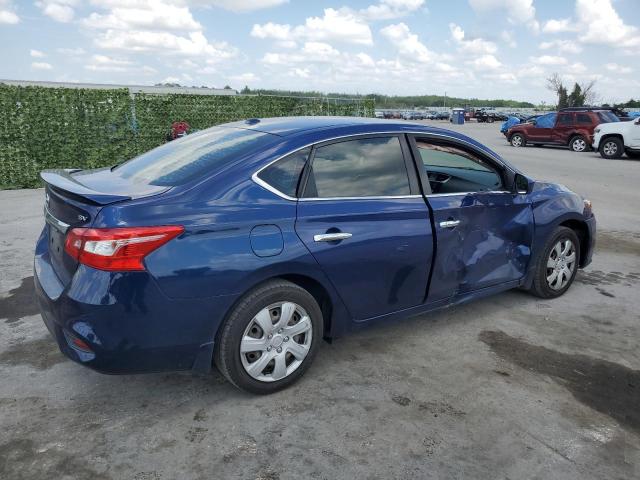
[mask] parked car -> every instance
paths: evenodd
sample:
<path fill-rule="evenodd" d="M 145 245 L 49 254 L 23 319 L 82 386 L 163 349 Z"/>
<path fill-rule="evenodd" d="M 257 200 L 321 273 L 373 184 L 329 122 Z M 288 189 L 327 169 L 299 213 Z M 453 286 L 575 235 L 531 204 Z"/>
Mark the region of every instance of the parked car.
<path fill-rule="evenodd" d="M 583 152 L 588 150 L 593 142 L 593 134 L 597 124 L 620 121 L 610 110 L 594 109 L 562 109 L 557 113 L 546 114 L 532 121 L 515 125 L 508 130 L 507 137 L 513 147 L 522 147 L 528 144 L 549 145 L 565 145 L 575 152 Z M 554 121 L 549 122 L 550 118 Z"/>
<path fill-rule="evenodd" d="M 628 157 L 636 159 L 640 158 L 640 118 L 637 118 L 632 121 L 617 122 L 601 124 L 594 129 L 593 149 L 599 152 L 603 158 L 611 159 L 620 158 L 625 152 Z"/>
<path fill-rule="evenodd" d="M 45 170 L 41 175 L 45 185 L 45 226 L 35 248 L 35 286 L 43 319 L 64 354 L 76 362 L 105 373 L 154 372 L 168 370 L 209 371 L 214 363 L 231 383 L 252 393 L 269 393 L 292 384 L 309 368 L 322 339 L 333 339 L 362 326 L 427 312 L 513 288 L 525 289 L 542 298 L 560 297 L 570 287 L 578 270 L 591 262 L 596 224 L 590 203 L 566 187 L 530 179 L 488 148 L 459 133 L 405 122 L 341 117 L 251 119 L 214 127 L 166 144 L 115 167 L 92 170 Z"/>
<path fill-rule="evenodd" d="M 442 111 L 436 113 L 435 118 L 437 120 L 449 120 L 450 118 L 450 112 Z"/>

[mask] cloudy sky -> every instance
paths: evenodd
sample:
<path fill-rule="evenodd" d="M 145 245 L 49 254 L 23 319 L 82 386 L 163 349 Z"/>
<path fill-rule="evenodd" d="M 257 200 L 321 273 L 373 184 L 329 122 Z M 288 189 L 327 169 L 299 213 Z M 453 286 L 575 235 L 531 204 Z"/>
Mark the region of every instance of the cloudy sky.
<path fill-rule="evenodd" d="M 328 92 L 407 94 L 443 94 L 466 97 L 505 98 L 552 102 L 555 97 L 545 89 L 545 78 L 552 72 L 559 72 L 567 82 L 596 80 L 601 102 L 608 102 L 640 97 L 640 0 L 345 0 L 339 1 L 271 0 L 0 0 L 0 78 L 105 83 L 152 84 L 159 82 L 214 86 L 318 90 Z"/>

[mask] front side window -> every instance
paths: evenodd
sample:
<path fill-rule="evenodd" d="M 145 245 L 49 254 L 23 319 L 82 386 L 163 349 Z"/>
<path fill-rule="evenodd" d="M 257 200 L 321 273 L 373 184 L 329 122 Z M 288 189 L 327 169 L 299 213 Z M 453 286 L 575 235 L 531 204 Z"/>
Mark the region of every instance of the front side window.
<path fill-rule="evenodd" d="M 556 122 L 557 113 L 550 113 L 541 116 L 536 119 L 535 127 L 539 128 L 553 128 Z"/>
<path fill-rule="evenodd" d="M 282 193 L 290 197 L 295 197 L 300 175 L 307 160 L 311 149 L 306 147 L 305 149 L 295 152 L 275 162 L 259 172 L 258 177 L 263 181 Z"/>
<path fill-rule="evenodd" d="M 558 117 L 558 125 L 569 125 L 573 122 L 572 114 L 560 114 Z"/>
<path fill-rule="evenodd" d="M 430 186 L 433 194 L 443 194 L 464 193 L 486 191 L 496 191 L 502 189 L 502 179 L 492 166 L 476 156 L 464 150 L 451 145 L 433 143 L 418 141 L 416 144 L 429 180 Z"/>
<path fill-rule="evenodd" d="M 577 115 L 577 123 L 580 124 L 590 124 L 592 123 L 591 118 L 588 114 L 584 113 L 580 113 L 578 114 Z"/>
<path fill-rule="evenodd" d="M 318 147 L 315 151 L 312 165 L 304 194 L 308 198 L 360 197 L 383 196 L 398 196 L 410 194 L 409 182 L 400 141 L 397 136 L 389 136 L 345 141 Z"/>

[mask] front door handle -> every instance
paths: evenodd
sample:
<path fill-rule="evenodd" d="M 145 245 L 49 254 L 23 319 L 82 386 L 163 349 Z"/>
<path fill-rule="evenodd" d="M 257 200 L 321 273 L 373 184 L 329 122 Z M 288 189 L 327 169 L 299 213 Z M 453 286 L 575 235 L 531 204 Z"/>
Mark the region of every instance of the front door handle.
<path fill-rule="evenodd" d="M 443 221 L 439 223 L 440 227 L 443 228 L 453 228 L 459 225 L 460 224 L 460 220 L 446 220 L 448 221 Z"/>
<path fill-rule="evenodd" d="M 352 237 L 352 233 L 341 232 L 336 233 L 332 233 L 320 234 L 314 235 L 314 242 L 328 242 L 344 240 Z"/>

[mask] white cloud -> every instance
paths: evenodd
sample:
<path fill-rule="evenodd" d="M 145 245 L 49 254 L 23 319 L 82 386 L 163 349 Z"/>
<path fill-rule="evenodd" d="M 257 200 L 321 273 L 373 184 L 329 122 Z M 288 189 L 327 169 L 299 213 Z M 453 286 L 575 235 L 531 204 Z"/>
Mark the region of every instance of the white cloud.
<path fill-rule="evenodd" d="M 600 44 L 624 47 L 640 47 L 640 33 L 636 27 L 625 24 L 614 8 L 610 0 L 576 0 L 576 14 L 579 24 L 585 29 L 583 35 L 580 36 L 580 41 L 585 43 Z"/>
<path fill-rule="evenodd" d="M 371 5 L 368 7 L 359 11 L 360 16 L 366 19 L 373 20 L 388 20 L 403 17 L 421 8 L 424 4 L 424 0 L 382 0 L 377 4 Z"/>
<path fill-rule="evenodd" d="M 288 3 L 290 0 L 192 0 L 189 2 L 195 6 L 213 6 L 236 12 L 248 12 L 268 8 L 274 7 Z"/>
<path fill-rule="evenodd" d="M 496 10 L 504 11 L 507 15 L 507 19 L 514 24 L 523 24 L 527 26 L 533 31 L 537 33 L 539 30 L 539 24 L 535 17 L 536 11 L 533 5 L 533 0 L 469 0 L 470 6 L 477 12 L 486 12 Z"/>
<path fill-rule="evenodd" d="M 270 22 L 263 25 L 255 24 L 252 29 L 251 35 L 258 38 L 268 38 L 283 41 L 294 41 L 298 39 L 312 41 L 338 41 L 357 44 L 368 45 L 373 44 L 371 31 L 366 22 L 349 9 L 340 9 L 326 8 L 322 17 L 310 17 L 306 19 L 304 24 L 293 27 L 287 24 L 278 24 Z"/>
<path fill-rule="evenodd" d="M 93 12 L 80 23 L 95 32 L 93 41 L 98 47 L 109 50 L 128 52 L 139 52 L 202 57 L 210 64 L 231 58 L 237 55 L 237 50 L 225 42 L 211 43 L 203 33 L 201 24 L 195 20 L 189 8 L 182 3 L 175 4 L 167 0 L 93 0 L 92 4 L 107 10 L 106 13 Z"/>
<path fill-rule="evenodd" d="M 615 63 L 607 63 L 605 66 L 606 69 L 612 72 L 624 74 L 632 73 L 633 72 L 633 68 L 627 66 L 623 66 Z"/>
<path fill-rule="evenodd" d="M 514 33 L 510 31 L 503 30 L 500 35 L 501 40 L 511 48 L 516 48 L 517 46 L 517 42 L 516 42 L 514 37 Z"/>
<path fill-rule="evenodd" d="M 588 69 L 587 68 L 584 64 L 580 62 L 576 62 L 568 66 L 566 70 L 572 73 L 577 74 L 582 74 L 586 73 Z"/>
<path fill-rule="evenodd" d="M 16 24 L 20 22 L 20 18 L 15 12 L 12 0 L 0 0 L 0 24 Z"/>
<path fill-rule="evenodd" d="M 67 23 L 73 20 L 75 14 L 74 7 L 78 6 L 80 0 L 43 0 L 35 2 L 37 7 L 41 9 L 42 13 L 47 16 L 58 22 Z"/>
<path fill-rule="evenodd" d="M 399 55 L 414 62 L 427 63 L 435 60 L 436 55 L 432 52 L 419 40 L 417 35 L 412 33 L 409 28 L 405 23 L 399 23 L 390 25 L 381 29 L 380 33 L 397 49 Z"/>
<path fill-rule="evenodd" d="M 90 63 L 85 65 L 85 69 L 92 71 L 115 72 L 121 72 L 128 71 L 133 64 L 133 62 L 125 59 L 120 59 L 109 57 L 110 56 L 96 54 L 91 57 Z"/>
<path fill-rule="evenodd" d="M 535 64 L 542 65 L 565 65 L 568 63 L 567 59 L 561 56 L 543 55 L 538 57 L 530 57 L 530 61 Z"/>
<path fill-rule="evenodd" d="M 30 56 L 34 58 L 43 58 L 47 55 L 43 52 L 35 49 L 31 49 L 30 52 Z"/>
<path fill-rule="evenodd" d="M 246 72 L 238 75 L 233 75 L 228 78 L 234 82 L 245 84 L 251 84 L 260 81 L 260 77 L 254 73 L 250 72 Z"/>
<path fill-rule="evenodd" d="M 77 48 L 59 48 L 55 51 L 66 56 L 80 56 L 86 53 L 84 49 L 80 47 L 75 47 Z"/>
<path fill-rule="evenodd" d="M 283 40 L 285 41 L 290 39 L 292 34 L 290 25 L 286 24 L 278 24 L 271 22 L 262 25 L 254 24 L 250 35 L 257 38 L 265 39 L 269 38 L 272 39 Z"/>
<path fill-rule="evenodd" d="M 542 29 L 544 33 L 553 33 L 572 32 L 577 30 L 577 25 L 573 24 L 570 18 L 564 19 L 551 19 L 546 22 L 545 23 Z"/>
<path fill-rule="evenodd" d="M 495 70 L 499 69 L 503 67 L 502 63 L 493 55 L 487 54 L 478 57 L 469 63 L 478 71 L 491 70 Z"/>
<path fill-rule="evenodd" d="M 480 38 L 470 39 L 465 39 L 465 32 L 461 27 L 451 22 L 449 26 L 451 33 L 453 39 L 459 47 L 462 52 L 476 55 L 481 54 L 492 54 L 497 51 L 497 47 L 495 43 Z"/>
<path fill-rule="evenodd" d="M 31 68 L 35 70 L 50 70 L 53 68 L 51 64 L 44 62 L 34 62 L 31 64 Z"/>
<path fill-rule="evenodd" d="M 539 48 L 543 50 L 553 49 L 555 48 L 559 52 L 573 54 L 577 54 L 582 52 L 582 47 L 574 41 L 566 40 L 554 40 L 540 43 Z"/>

